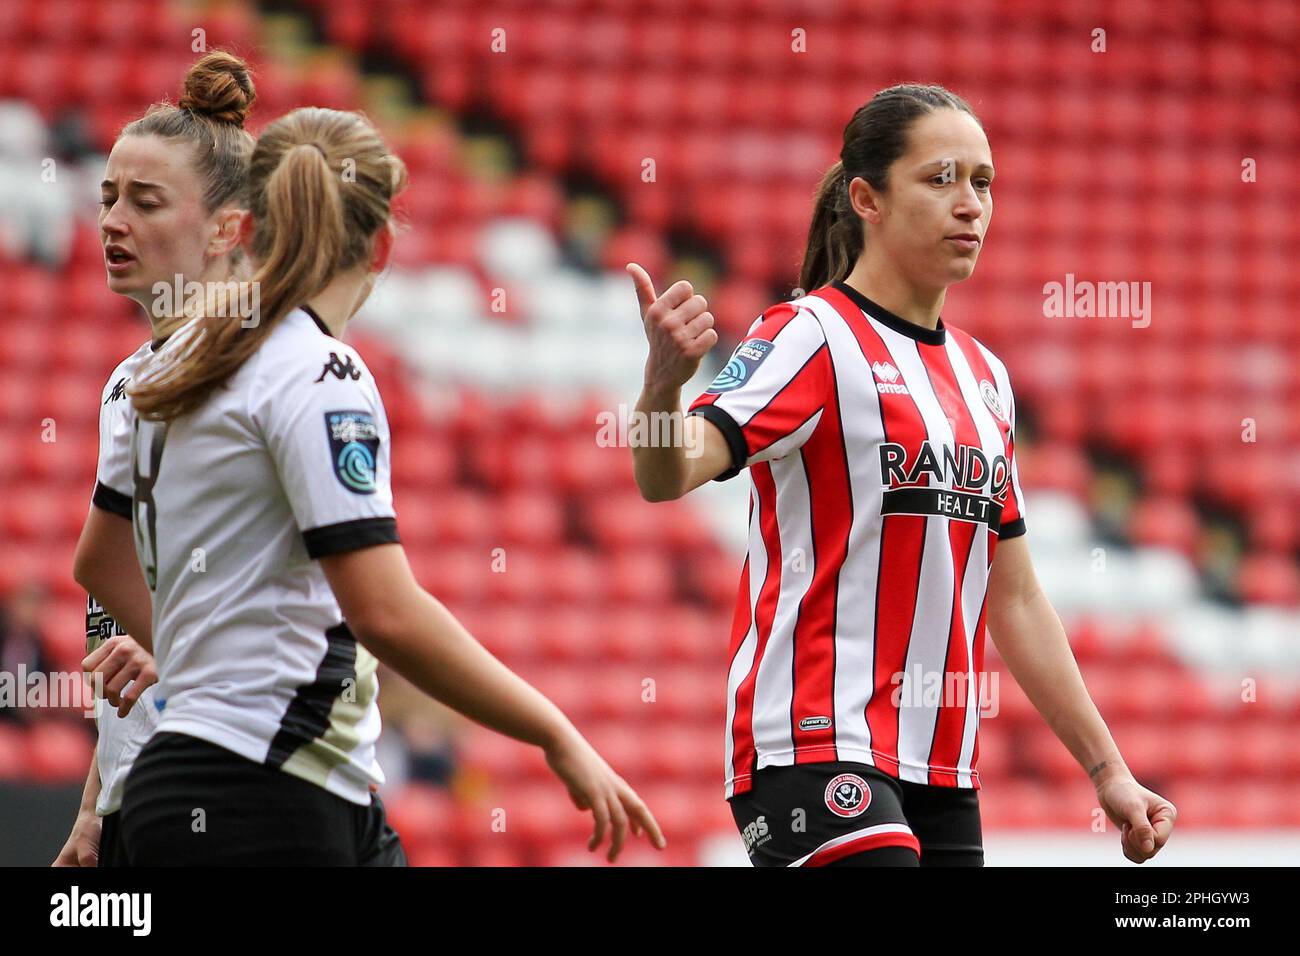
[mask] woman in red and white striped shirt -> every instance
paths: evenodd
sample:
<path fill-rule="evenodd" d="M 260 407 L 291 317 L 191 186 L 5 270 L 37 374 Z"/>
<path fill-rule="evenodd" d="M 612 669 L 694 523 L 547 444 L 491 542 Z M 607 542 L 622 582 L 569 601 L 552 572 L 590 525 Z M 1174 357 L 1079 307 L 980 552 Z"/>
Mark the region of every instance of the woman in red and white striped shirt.
<path fill-rule="evenodd" d="M 807 293 L 760 316 L 712 384 L 690 405 L 681 446 L 634 448 L 637 482 L 648 501 L 678 498 L 711 479 L 726 480 L 748 467 L 752 484 L 748 557 L 742 573 L 730 648 L 727 687 L 726 796 L 755 865 L 983 865 L 978 799 L 978 717 L 990 689 L 983 681 L 986 625 L 1015 679 L 1093 780 L 1100 804 L 1121 830 L 1124 854 L 1140 863 L 1167 841 L 1176 815 L 1173 804 L 1135 782 L 1086 690 L 1058 617 L 1037 583 L 1025 541 L 1025 510 L 1015 460 L 1016 410 L 1007 369 L 983 344 L 940 318 L 948 286 L 971 276 L 991 218 L 993 166 L 986 134 L 966 102 L 941 87 L 906 85 L 883 90 L 858 111 L 845 129 L 841 157 L 821 183 L 800 278 Z M 680 391 L 718 338 L 705 300 L 684 280 L 657 297 L 645 271 L 631 263 L 650 347 L 638 412 L 681 414 Z"/>

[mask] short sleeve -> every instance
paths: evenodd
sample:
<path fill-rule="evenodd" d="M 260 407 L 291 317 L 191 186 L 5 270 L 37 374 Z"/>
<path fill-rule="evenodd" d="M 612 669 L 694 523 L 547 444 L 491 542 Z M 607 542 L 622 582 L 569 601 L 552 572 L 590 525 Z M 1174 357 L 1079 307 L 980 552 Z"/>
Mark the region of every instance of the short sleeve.
<path fill-rule="evenodd" d="M 1006 395 L 1010 430 L 1007 441 L 1010 482 L 1002 514 L 999 535 L 1000 541 L 1026 534 L 1024 501 L 1018 474 L 1018 468 L 1016 454 L 1016 424 L 1014 396 L 1008 378 Z"/>
<path fill-rule="evenodd" d="M 687 414 L 699 415 L 714 423 L 722 432 L 732 452 L 732 467 L 716 477 L 725 481 L 752 464 L 781 458 L 802 446 L 817 427 L 832 385 L 829 351 L 821 325 L 811 312 L 788 303 L 775 306 L 762 315 L 706 390 L 691 405 Z"/>
<path fill-rule="evenodd" d="M 259 424 L 310 558 L 315 558 L 380 544 L 399 542 L 390 482 L 390 437 L 386 416 L 374 379 L 355 351 L 337 340 L 324 340 L 327 344 L 294 361 L 280 362 L 260 375 L 254 393 L 261 397 L 252 415 Z"/>
<path fill-rule="evenodd" d="M 104 388 L 100 405 L 98 458 L 95 487 L 92 498 L 92 505 L 131 521 L 133 480 L 130 454 L 133 411 L 126 389 L 130 376 L 119 368 Z"/>

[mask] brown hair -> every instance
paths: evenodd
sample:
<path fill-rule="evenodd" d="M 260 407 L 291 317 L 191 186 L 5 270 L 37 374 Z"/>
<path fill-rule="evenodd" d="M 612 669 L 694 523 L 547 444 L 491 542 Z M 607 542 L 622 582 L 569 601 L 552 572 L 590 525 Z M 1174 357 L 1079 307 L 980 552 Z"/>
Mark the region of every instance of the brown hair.
<path fill-rule="evenodd" d="M 137 412 L 148 419 L 169 420 L 197 408 L 215 388 L 225 383 L 260 346 L 282 318 L 324 288 L 336 275 L 363 262 L 372 250 L 374 237 L 382 229 L 391 227 L 391 199 L 406 185 L 406 165 L 390 151 L 371 123 L 360 113 L 302 107 L 271 123 L 257 141 L 249 167 L 246 196 L 253 219 L 252 252 L 258 268 L 251 280 L 258 288 L 259 315 L 251 328 L 237 315 L 203 314 L 182 341 L 160 351 L 130 391 Z"/>
<path fill-rule="evenodd" d="M 916 118 L 943 108 L 964 111 L 979 121 L 970 106 L 960 97 L 939 85 L 901 84 L 879 91 L 870 101 L 858 109 L 844 129 L 840 159 L 825 173 L 816 195 L 814 211 L 800 273 L 800 287 L 807 292 L 848 276 L 864 248 L 863 224 L 852 208 L 847 185 L 859 176 L 880 192 L 886 191 L 889 167 L 907 150 L 907 133 Z"/>
<path fill-rule="evenodd" d="M 154 135 L 185 140 L 193 144 L 196 167 L 204 184 L 204 203 L 209 213 L 242 195 L 255 139 L 242 127 L 256 97 L 250 69 L 242 59 L 225 51 L 213 50 L 196 61 L 185 77 L 182 95 L 176 105 L 163 101 L 152 105 L 144 115 L 124 127 L 118 137 Z"/>

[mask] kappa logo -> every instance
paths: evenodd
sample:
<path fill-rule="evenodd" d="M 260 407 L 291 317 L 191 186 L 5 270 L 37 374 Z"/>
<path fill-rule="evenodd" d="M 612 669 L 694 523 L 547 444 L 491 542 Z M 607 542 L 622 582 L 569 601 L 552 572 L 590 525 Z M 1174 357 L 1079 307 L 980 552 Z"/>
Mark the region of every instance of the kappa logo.
<path fill-rule="evenodd" d="M 336 353 L 331 351 L 329 355 L 329 359 L 324 365 L 321 373 L 314 383 L 321 383 L 327 374 L 332 374 L 341 380 L 349 378 L 356 380 L 361 377 L 361 372 L 354 365 L 350 355 L 344 363 Z"/>
<path fill-rule="evenodd" d="M 882 394 L 909 394 L 907 386 L 899 381 L 901 374 L 891 363 L 878 361 L 872 364 L 872 370 L 877 380 L 876 385 L 878 392 Z"/>
<path fill-rule="evenodd" d="M 129 379 L 126 377 L 121 377 L 114 385 L 110 393 L 102 404 L 105 405 L 122 399 L 126 397 L 126 386 Z"/>
<path fill-rule="evenodd" d="M 835 776 L 827 785 L 824 796 L 827 808 L 838 817 L 849 818 L 858 816 L 869 807 L 871 800 L 871 792 L 867 783 L 861 776 L 851 773 Z"/>

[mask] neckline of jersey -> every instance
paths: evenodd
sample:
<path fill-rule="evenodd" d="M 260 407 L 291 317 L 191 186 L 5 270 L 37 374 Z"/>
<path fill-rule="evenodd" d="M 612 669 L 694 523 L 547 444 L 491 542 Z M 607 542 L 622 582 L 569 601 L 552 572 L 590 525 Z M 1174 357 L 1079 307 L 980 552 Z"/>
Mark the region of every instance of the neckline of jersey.
<path fill-rule="evenodd" d="M 909 321 L 886 309 L 843 281 L 838 280 L 832 283 L 832 287 L 844 294 L 862 310 L 878 321 L 897 332 L 924 344 L 935 345 L 944 345 L 946 341 L 946 328 L 940 316 L 935 329 L 928 329 Z"/>
<path fill-rule="evenodd" d="M 299 307 L 307 314 L 308 314 L 320 330 L 326 335 L 332 338 L 335 338 L 328 327 L 315 311 L 308 305 L 304 303 Z"/>
<path fill-rule="evenodd" d="M 314 310 L 309 306 L 304 304 L 299 307 L 310 316 L 314 322 L 323 333 L 332 338 L 334 337 L 327 326 Z M 155 352 L 165 344 L 170 336 L 159 339 L 153 339 L 150 343 L 150 348 L 151 352 Z"/>

